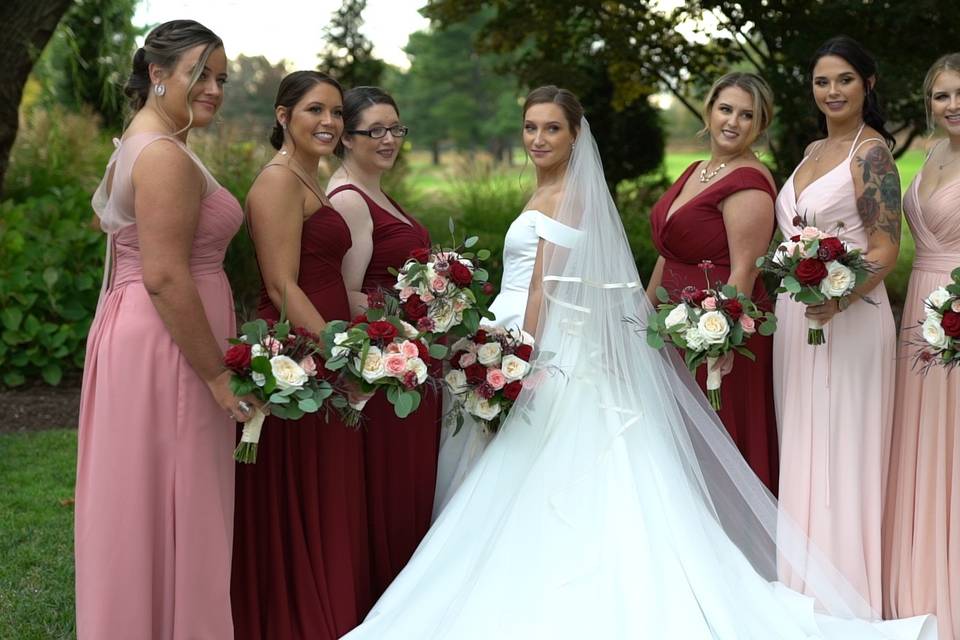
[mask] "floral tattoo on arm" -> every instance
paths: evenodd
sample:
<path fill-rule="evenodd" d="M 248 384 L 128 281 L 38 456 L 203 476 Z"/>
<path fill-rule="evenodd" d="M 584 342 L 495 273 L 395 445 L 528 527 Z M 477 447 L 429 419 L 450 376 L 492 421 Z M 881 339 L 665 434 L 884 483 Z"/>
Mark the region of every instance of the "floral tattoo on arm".
<path fill-rule="evenodd" d="M 875 232 L 887 233 L 893 244 L 899 245 L 901 232 L 901 201 L 900 180 L 896 166 L 889 151 L 881 145 L 876 145 L 868 149 L 864 156 L 857 156 L 857 161 L 862 171 L 863 190 L 857 199 L 857 209 L 866 230 L 870 236 Z"/>

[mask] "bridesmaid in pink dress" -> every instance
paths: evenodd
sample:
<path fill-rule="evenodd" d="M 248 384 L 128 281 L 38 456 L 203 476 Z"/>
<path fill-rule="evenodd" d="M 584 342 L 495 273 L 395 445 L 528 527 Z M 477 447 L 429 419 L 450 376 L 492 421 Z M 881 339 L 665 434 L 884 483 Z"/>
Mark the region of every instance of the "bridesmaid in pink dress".
<path fill-rule="evenodd" d="M 909 341 L 918 339 L 917 325 L 925 316 L 923 300 L 935 289 L 950 282 L 950 272 L 960 266 L 960 54 L 953 53 L 938 60 L 927 74 L 924 89 L 929 121 L 944 129 L 948 137 L 935 146 L 907 191 L 903 207 L 917 247 L 903 315 L 895 397 L 893 447 L 885 517 L 885 616 L 899 618 L 925 613 L 936 613 L 941 640 L 960 640 L 960 419 L 960 372 L 933 367 L 924 375 L 912 367 L 914 348 Z"/>
<path fill-rule="evenodd" d="M 87 345 L 80 413 L 75 525 L 77 635 L 82 640 L 231 638 L 233 634 L 229 594 L 234 492 L 234 419 L 245 420 L 252 398 L 238 399 L 230 391 L 222 359 L 227 337 L 236 334 L 231 290 L 222 266 L 225 249 L 242 222 L 241 207 L 185 146 L 189 129 L 210 124 L 221 102 L 228 63 L 219 37 L 193 21 L 172 21 L 154 28 L 136 54 L 126 90 L 136 113 L 112 157 L 92 203 L 110 240 L 105 283 Z"/>
<path fill-rule="evenodd" d="M 400 123 L 397 106 L 390 96 L 377 87 L 357 87 L 346 92 L 344 99 L 344 136 L 339 153 L 344 160 L 327 185 L 331 200 L 350 226 L 353 245 L 343 260 L 343 277 L 349 293 L 352 313 L 358 313 L 367 306 L 367 293 L 379 289 L 391 289 L 397 278 L 387 269 L 401 267 L 413 249 L 430 247 L 429 232 L 381 189 L 381 178 L 394 164 L 408 129 Z M 399 419 L 383 394 L 377 394 L 368 403 L 363 412 L 367 422 L 364 432 L 371 557 L 372 593 L 378 598 L 405 565 L 430 527 L 436 481 L 440 428 L 440 403 L 436 392 L 424 393 L 419 409 L 405 419 Z"/>
<path fill-rule="evenodd" d="M 653 305 L 657 305 L 656 288 L 663 285 L 675 300 L 687 285 L 703 289 L 707 278 L 698 263 L 709 259 L 715 267 L 708 273 L 711 283 L 731 284 L 768 310 L 772 305 L 754 263 L 767 249 L 774 232 L 774 201 L 776 194 L 772 177 L 750 148 L 769 125 L 773 114 L 773 96 L 766 82 L 754 74 L 734 72 L 719 78 L 708 93 L 704 108 L 705 133 L 710 137 L 711 158 L 691 165 L 654 206 L 651 212 L 652 237 L 660 255 L 646 290 Z M 730 360 L 731 369 L 721 387 L 722 407 L 717 414 L 753 471 L 775 495 L 778 481 L 778 442 L 772 394 L 772 337 L 756 334 L 746 343 L 756 360 L 734 355 Z M 706 389 L 706 367 L 699 367 L 696 377 L 702 389 Z"/>
<path fill-rule="evenodd" d="M 784 185 L 776 202 L 777 223 L 785 238 L 799 233 L 803 219 L 827 232 L 838 232 L 847 245 L 862 249 L 878 269 L 851 296 L 809 308 L 781 294 L 775 306 L 780 323 L 774 342 L 774 390 L 781 437 L 780 517 L 792 519 L 863 597 L 865 610 L 856 613 L 862 617 L 878 618 L 882 609 L 880 532 L 892 420 L 895 359 L 895 327 L 883 280 L 896 261 L 900 235 L 899 177 L 887 146 L 893 139 L 884 129 L 877 103 L 875 62 L 858 44 L 845 36 L 828 40 L 814 56 L 811 66 L 813 92 L 825 138 L 810 144 L 803 160 Z M 808 345 L 806 339 L 808 317 L 825 323 L 826 345 Z M 795 590 L 804 591 L 804 573 L 782 570 L 780 579 Z M 868 296 L 877 304 L 870 304 L 861 297 Z"/>
<path fill-rule="evenodd" d="M 261 434 L 257 464 L 237 465 L 236 529 L 232 583 L 233 613 L 237 640 L 335 640 L 357 625 L 371 607 L 362 433 L 343 424 L 332 412 L 307 415 L 294 422 L 268 416 Z M 297 71 L 282 79 L 275 104 L 277 118 L 271 142 L 278 151 L 255 180 L 247 199 L 248 217 L 263 282 L 258 317 L 277 320 L 283 307 L 292 324 L 320 334 L 327 321 L 350 319 L 346 288 L 340 274 L 341 262 L 351 245 L 349 229 L 316 181 L 320 159 L 332 155 L 342 133 L 342 91 L 337 81 L 317 71 Z"/>

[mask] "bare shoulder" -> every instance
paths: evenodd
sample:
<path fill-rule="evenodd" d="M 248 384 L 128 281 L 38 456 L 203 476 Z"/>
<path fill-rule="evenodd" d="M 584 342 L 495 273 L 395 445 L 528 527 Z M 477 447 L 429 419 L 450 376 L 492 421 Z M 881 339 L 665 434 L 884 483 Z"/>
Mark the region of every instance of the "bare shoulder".
<path fill-rule="evenodd" d="M 360 193 L 352 189 L 345 189 L 329 197 L 332 205 L 345 219 L 366 220 L 370 220 L 370 215 L 369 208 L 366 201 Z"/>
<path fill-rule="evenodd" d="M 278 165 L 268 165 L 258 175 L 250 189 L 247 198 L 247 207 L 249 211 L 270 210 L 279 210 L 286 211 L 295 207 L 302 209 L 302 186 L 299 180 L 293 172 Z"/>
<path fill-rule="evenodd" d="M 135 160 L 132 170 L 132 176 L 135 186 L 143 186 L 147 184 L 165 185 L 172 182 L 182 186 L 194 183 L 202 185 L 203 177 L 194 160 L 173 140 L 165 138 L 159 138 L 145 146 Z"/>
<path fill-rule="evenodd" d="M 563 193 L 563 189 L 557 189 L 550 192 L 536 195 L 532 198 L 528 204 L 527 209 L 538 211 L 551 218 L 555 218 Z"/>

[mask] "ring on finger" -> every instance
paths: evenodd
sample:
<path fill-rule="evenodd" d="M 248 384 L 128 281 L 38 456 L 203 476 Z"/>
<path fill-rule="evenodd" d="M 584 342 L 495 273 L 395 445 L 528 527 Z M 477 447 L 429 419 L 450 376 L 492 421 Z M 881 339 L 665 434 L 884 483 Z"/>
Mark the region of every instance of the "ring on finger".
<path fill-rule="evenodd" d="M 243 414 L 249 414 L 252 408 L 250 404 L 242 400 L 238 402 L 238 406 L 240 410 Z"/>

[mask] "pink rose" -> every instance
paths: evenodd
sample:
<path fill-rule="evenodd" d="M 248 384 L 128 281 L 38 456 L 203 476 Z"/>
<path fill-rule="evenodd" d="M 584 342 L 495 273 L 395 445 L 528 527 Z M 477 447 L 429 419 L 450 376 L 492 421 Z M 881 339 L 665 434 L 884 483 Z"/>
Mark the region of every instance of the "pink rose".
<path fill-rule="evenodd" d="M 308 356 L 299 362 L 300 367 L 304 370 L 307 375 L 314 378 L 317 374 L 317 369 L 315 361 L 312 356 Z"/>
<path fill-rule="evenodd" d="M 392 342 L 385 347 L 384 352 L 386 354 L 393 354 L 402 352 L 400 343 Z"/>
<path fill-rule="evenodd" d="M 467 352 L 460 356 L 458 363 L 461 368 L 465 368 L 476 363 L 476 352 Z"/>
<path fill-rule="evenodd" d="M 739 322 L 745 333 L 752 334 L 756 332 L 755 320 L 751 317 L 745 314 L 740 316 Z"/>
<path fill-rule="evenodd" d="M 717 306 L 717 301 L 715 297 L 711 296 L 703 299 L 701 304 L 702 308 L 711 311 L 716 310 Z"/>
<path fill-rule="evenodd" d="M 435 299 L 435 297 L 432 293 L 428 292 L 425 292 L 420 295 L 421 302 L 428 303 Z"/>
<path fill-rule="evenodd" d="M 800 234 L 800 239 L 803 241 L 810 241 L 818 239 L 822 237 L 823 235 L 821 231 L 815 227 L 807 226 L 803 228 Z"/>
<path fill-rule="evenodd" d="M 445 292 L 448 285 L 448 281 L 445 277 L 439 276 L 434 276 L 430 282 L 430 287 L 432 291 L 439 293 Z"/>
<path fill-rule="evenodd" d="M 406 286 L 401 289 L 399 296 L 402 302 L 406 302 L 407 299 L 417 291 L 411 286 Z"/>
<path fill-rule="evenodd" d="M 406 358 L 410 358 L 419 357 L 420 351 L 417 345 L 413 342 L 407 340 L 399 345 L 400 351 Z"/>
<path fill-rule="evenodd" d="M 960 313 L 960 298 L 957 298 L 959 299 L 953 301 L 951 305 L 951 310 L 955 312 Z"/>
<path fill-rule="evenodd" d="M 505 376 L 500 369 L 491 369 L 487 371 L 486 382 L 495 390 L 499 390 L 504 387 L 507 381 Z"/>
<path fill-rule="evenodd" d="M 274 338 L 269 336 L 264 339 L 264 347 L 268 349 L 272 355 L 278 355 L 282 347 L 282 343 Z"/>
<path fill-rule="evenodd" d="M 394 377 L 401 377 L 406 370 L 406 364 L 407 358 L 401 353 L 391 353 L 384 358 L 384 367 L 387 373 L 388 374 Z"/>

